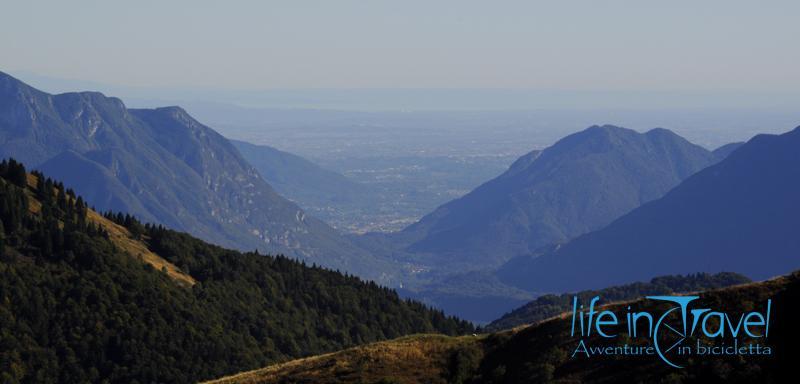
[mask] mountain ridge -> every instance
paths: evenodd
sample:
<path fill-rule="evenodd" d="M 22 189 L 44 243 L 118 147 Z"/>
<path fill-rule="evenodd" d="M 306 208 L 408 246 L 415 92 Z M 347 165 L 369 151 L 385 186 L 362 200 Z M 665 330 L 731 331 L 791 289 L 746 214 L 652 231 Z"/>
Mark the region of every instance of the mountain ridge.
<path fill-rule="evenodd" d="M 432 265 L 444 262 L 460 263 L 468 268 L 497 267 L 512 257 L 533 252 L 542 247 L 561 242 L 605 225 L 643 203 L 660 197 L 683 179 L 718 160 L 712 152 L 691 143 L 669 130 L 658 128 L 643 133 L 610 125 L 596 125 L 565 137 L 546 149 L 526 154 L 513 163 L 506 172 L 476 188 L 466 195 L 443 205 L 394 236 L 402 248 L 412 254 L 411 261 Z"/>
<path fill-rule="evenodd" d="M 649 202 L 616 220 L 605 228 L 581 236 L 540 256 L 521 256 L 510 261 L 499 270 L 500 279 L 515 286 L 544 291 L 558 291 L 594 288 L 664 274 L 729 271 L 743 273 L 752 278 L 761 279 L 780 274 L 800 266 L 796 256 L 800 249 L 800 243 L 792 229 L 799 227 L 800 207 L 795 197 L 800 194 L 800 127 L 780 135 L 758 135 L 734 151 L 722 161 L 691 176 L 660 199 Z"/>
<path fill-rule="evenodd" d="M 387 283 L 396 267 L 387 261 L 376 258 L 278 194 L 223 136 L 194 119 L 179 107 L 148 109 L 127 109 L 121 100 L 95 92 L 67 93 L 52 95 L 39 91 L 0 71 L 0 155 L 16 158 L 34 168 L 42 167 L 49 174 L 70 184 L 81 194 L 90 197 L 98 209 L 130 212 L 138 217 L 189 232 L 212 242 L 241 250 L 259 249 L 266 252 L 280 253 L 330 267 L 348 271 Z M 85 168 L 100 180 L 92 180 L 82 173 Z"/>

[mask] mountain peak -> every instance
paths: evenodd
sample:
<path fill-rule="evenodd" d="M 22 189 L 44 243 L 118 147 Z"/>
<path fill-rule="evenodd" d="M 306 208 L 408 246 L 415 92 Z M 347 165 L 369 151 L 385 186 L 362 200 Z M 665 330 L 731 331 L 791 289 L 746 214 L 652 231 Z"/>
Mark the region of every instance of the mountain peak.
<path fill-rule="evenodd" d="M 310 216 L 300 220 L 305 214 L 296 204 L 279 195 L 222 135 L 191 117 L 184 109 L 174 106 L 155 109 L 127 109 L 121 100 L 95 92 L 75 92 L 52 95 L 32 88 L 4 73 L 0 79 L 0 147 L 0 154 L 21 160 L 33 167 L 46 166 L 101 210 L 122 211 L 191 233 L 221 245 L 247 249 L 256 249 L 298 257 L 314 258 L 317 264 L 349 271 L 367 278 L 383 278 L 382 272 L 392 268 L 366 252 L 322 222 Z M 64 159 L 75 166 L 61 166 Z M 57 156 L 72 149 L 63 159 Z"/>
<path fill-rule="evenodd" d="M 446 260 L 454 266 L 456 260 L 469 268 L 476 266 L 492 266 L 516 255 L 528 254 L 544 246 L 560 242 L 601 227 L 642 204 L 660 197 L 688 176 L 716 161 L 710 152 L 665 129 L 656 129 L 646 134 L 613 125 L 595 125 L 568 136 L 540 152 L 535 151 L 521 157 L 503 174 L 461 197 L 442 206 L 405 230 L 405 234 L 415 238 L 407 250 L 414 253 L 434 255 L 424 260 L 432 265 Z"/>
<path fill-rule="evenodd" d="M 606 130 L 610 131 L 614 130 L 618 130 L 627 129 L 614 125 L 610 124 L 606 124 L 600 125 L 596 124 L 587 128 L 586 130 Z"/>
<path fill-rule="evenodd" d="M 563 141 L 569 141 L 570 138 L 582 141 L 585 139 L 600 139 L 598 138 L 606 139 L 624 137 L 640 134 L 638 132 L 631 129 L 608 124 L 603 125 L 593 125 L 581 131 L 568 136 L 556 143 L 554 147 Z"/>
<path fill-rule="evenodd" d="M 583 131 L 578 133 L 600 133 L 613 134 L 617 134 L 625 132 L 631 132 L 632 130 L 630 129 L 608 124 L 602 125 L 593 125 L 587 128 Z"/>
<path fill-rule="evenodd" d="M 21 90 L 30 91 L 35 91 L 35 89 L 26 84 L 22 81 L 4 72 L 0 71 L 0 95 L 10 95 L 19 93 Z"/>
<path fill-rule="evenodd" d="M 624 147 L 644 136 L 638 132 L 631 129 L 605 124 L 607 125 L 593 125 L 581 131 L 569 135 L 559 140 L 551 146 L 544 150 L 541 159 L 552 159 L 559 158 L 563 155 L 571 156 L 581 155 L 589 153 L 604 153 L 616 148 Z"/>
<path fill-rule="evenodd" d="M 657 127 L 649 130 L 650 131 L 645 132 L 645 135 L 658 136 L 678 136 L 676 133 L 668 129 L 659 127 Z"/>
<path fill-rule="evenodd" d="M 674 273 L 731 271 L 747 273 L 749 277 L 759 279 L 766 278 L 799 267 L 797 256 L 800 246 L 793 231 L 799 224 L 800 208 L 795 199 L 800 191 L 800 128 L 780 135 L 759 135 L 742 145 L 718 163 L 691 175 L 661 198 L 639 207 L 603 228 L 573 239 L 554 251 L 535 257 L 523 257 L 510 262 L 500 270 L 505 282 L 523 288 L 541 291 L 569 291 L 586 288 L 596 288 L 631 280 L 648 278 L 667 271 Z"/>

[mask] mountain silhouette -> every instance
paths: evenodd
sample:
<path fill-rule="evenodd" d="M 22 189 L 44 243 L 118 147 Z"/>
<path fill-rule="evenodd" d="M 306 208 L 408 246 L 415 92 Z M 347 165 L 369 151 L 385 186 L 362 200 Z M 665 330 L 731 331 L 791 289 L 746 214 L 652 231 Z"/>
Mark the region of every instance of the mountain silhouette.
<path fill-rule="evenodd" d="M 142 220 L 160 223 L 172 228 L 188 232 L 213 243 L 242 250 L 259 250 L 301 258 L 314 263 L 355 273 L 368 278 L 382 277 L 389 266 L 353 244 L 323 222 L 307 215 L 303 210 L 277 193 L 222 135 L 194 119 L 179 107 L 148 109 L 127 109 L 121 100 L 95 92 L 68 93 L 53 95 L 37 90 L 0 71 L 0 156 L 13 157 L 66 183 L 98 209 L 129 212 Z"/>
<path fill-rule="evenodd" d="M 466 195 L 441 206 L 394 237 L 405 241 L 406 250 L 415 256 L 417 262 L 432 265 L 461 265 L 465 268 L 496 267 L 512 257 L 531 253 L 544 246 L 561 242 L 601 227 L 642 204 L 658 198 L 687 177 L 717 161 L 721 156 L 695 145 L 667 129 L 654 129 L 644 133 L 609 125 L 592 127 L 564 138 L 542 151 L 534 151 L 518 159 L 505 173 L 475 189 Z"/>
<path fill-rule="evenodd" d="M 753 279 L 762 279 L 788 272 L 800 266 L 800 160 L 800 126 L 792 131 L 779 135 L 758 135 L 732 152 L 726 159 L 693 175 L 661 198 L 646 204 L 621 217 L 603 229 L 583 235 L 540 256 L 527 256 L 515 258 L 500 269 L 499 274 L 503 280 L 519 287 L 539 291 L 570 291 L 608 286 L 668 274 L 729 271 L 741 273 Z"/>

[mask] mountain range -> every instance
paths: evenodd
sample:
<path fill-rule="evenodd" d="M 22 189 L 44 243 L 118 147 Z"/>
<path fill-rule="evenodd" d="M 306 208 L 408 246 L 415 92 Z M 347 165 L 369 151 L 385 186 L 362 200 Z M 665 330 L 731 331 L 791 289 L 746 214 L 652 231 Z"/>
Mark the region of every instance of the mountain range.
<path fill-rule="evenodd" d="M 543 292 L 559 292 L 598 288 L 668 274 L 729 271 L 742 273 L 753 279 L 766 279 L 800 267 L 800 237 L 797 232 L 800 224 L 800 127 L 780 135 L 758 135 L 736 149 L 720 162 L 691 176 L 660 199 L 647 203 L 614 221 L 603 229 L 586 234 L 542 254 L 518 257 L 504 265 L 498 272 L 503 281 L 521 288 Z"/>
<path fill-rule="evenodd" d="M 121 100 L 94 92 L 83 92 L 52 95 L 35 89 L 0 71 L 0 156 L 13 157 L 70 185 L 100 211 L 111 210 L 129 212 L 144 221 L 158 223 L 187 232 L 214 243 L 242 250 L 256 249 L 301 258 L 315 263 L 384 281 L 391 266 L 361 249 L 323 222 L 307 214 L 296 204 L 279 195 L 241 155 L 233 144 L 212 129 L 198 122 L 179 107 L 148 109 L 127 109 Z"/>
<path fill-rule="evenodd" d="M 142 221 L 162 224 L 232 248 L 283 254 L 402 288 L 403 294 L 485 321 L 542 293 L 593 289 L 670 274 L 733 271 L 758 279 L 795 268 L 790 255 L 799 248 L 790 231 L 797 208 L 789 196 L 797 192 L 796 155 L 796 130 L 781 136 L 758 136 L 746 144 L 733 143 L 710 152 L 663 128 L 642 133 L 610 125 L 593 126 L 564 138 L 544 150 L 534 150 L 515 161 L 507 171 L 460 198 L 443 205 L 399 233 L 345 237 L 301 208 L 302 204 L 323 211 L 349 199 L 359 201 L 370 192 L 361 185 L 303 159 L 271 147 L 229 141 L 179 108 L 129 109 L 119 100 L 92 91 L 49 95 L 0 72 L 0 155 L 14 157 L 67 183 L 99 210 L 127 211 Z M 767 251 L 774 260 L 762 264 L 748 255 Z"/>
<path fill-rule="evenodd" d="M 360 185 L 301 158 L 267 146 L 230 141 L 177 107 L 129 110 L 121 101 L 92 91 L 49 95 L 0 72 L 0 156 L 19 158 L 37 171 L 29 172 L 17 160 L 0 161 L 0 378 L 5 382 L 191 382 L 297 358 L 265 369 L 222 379 L 231 382 L 435 382 L 450 383 L 565 382 L 666 381 L 777 380 L 793 366 L 799 273 L 773 278 L 800 267 L 800 127 L 781 135 L 763 135 L 708 151 L 663 128 L 642 133 L 610 125 L 593 126 L 519 158 L 504 173 L 429 214 L 399 233 L 342 236 L 332 227 L 306 213 L 301 204 L 318 211 L 371 194 Z M 605 308 L 653 308 L 657 305 L 638 296 L 721 288 L 703 292 L 701 301 L 727 311 L 741 311 L 774 299 L 776 359 L 687 359 L 687 369 L 678 375 L 651 359 L 576 360 L 568 357 L 572 338 L 563 311 L 568 310 L 572 291 L 584 301 L 598 294 L 611 301 Z M 512 306 L 528 303 L 489 325 L 488 330 L 513 329 L 478 336 L 473 325 L 401 296 L 385 286 L 397 283 L 403 296 L 421 299 L 482 322 Z M 366 283 L 349 272 L 375 281 Z"/>
<path fill-rule="evenodd" d="M 411 261 L 435 268 L 442 267 L 457 270 L 497 267 L 513 257 L 537 252 L 541 247 L 564 242 L 581 234 L 601 228 L 620 216 L 645 203 L 657 199 L 690 175 L 720 160 L 730 149 L 713 152 L 691 143 L 669 130 L 654 129 L 644 133 L 609 125 L 591 127 L 562 139 L 542 151 L 532 151 L 515 161 L 505 173 L 481 185 L 464 196 L 441 206 L 398 234 L 387 236 L 396 246 L 408 254 Z"/>

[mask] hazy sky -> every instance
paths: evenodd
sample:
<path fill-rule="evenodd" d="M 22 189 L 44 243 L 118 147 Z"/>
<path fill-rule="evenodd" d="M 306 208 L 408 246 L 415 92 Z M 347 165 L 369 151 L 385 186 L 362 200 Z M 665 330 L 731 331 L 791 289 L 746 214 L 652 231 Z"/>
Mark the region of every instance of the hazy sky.
<path fill-rule="evenodd" d="M 26 71 L 49 76 L 132 86 L 194 87 L 240 89 L 309 88 L 514 88 L 560 90 L 715 91 L 793 92 L 800 88 L 799 1 L 486 1 L 375 1 L 197 1 L 24 1 L 4 1 L 0 18 L 0 71 Z"/>

